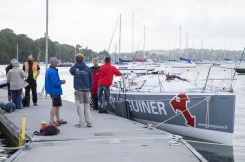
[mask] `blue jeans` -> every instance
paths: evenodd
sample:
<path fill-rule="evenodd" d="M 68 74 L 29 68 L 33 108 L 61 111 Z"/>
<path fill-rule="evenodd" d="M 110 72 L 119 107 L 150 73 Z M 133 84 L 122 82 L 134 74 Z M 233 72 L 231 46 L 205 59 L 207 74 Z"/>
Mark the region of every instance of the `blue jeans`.
<path fill-rule="evenodd" d="M 22 92 L 22 89 L 18 90 L 11 90 L 11 94 L 12 100 L 15 104 L 16 105 L 16 109 L 21 109 L 22 107 L 22 100 L 21 96 Z"/>
<path fill-rule="evenodd" d="M 105 86 L 99 85 L 98 88 L 98 108 L 102 109 L 106 109 L 107 108 L 107 104 L 109 103 L 110 92 L 110 88 L 109 86 Z M 103 92 L 104 92 L 105 98 L 104 103 L 102 100 L 103 96 Z"/>

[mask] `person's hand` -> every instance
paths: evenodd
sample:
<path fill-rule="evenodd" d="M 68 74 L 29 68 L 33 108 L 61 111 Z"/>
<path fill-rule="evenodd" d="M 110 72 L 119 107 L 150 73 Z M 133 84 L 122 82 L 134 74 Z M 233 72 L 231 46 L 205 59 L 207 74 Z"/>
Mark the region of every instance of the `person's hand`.
<path fill-rule="evenodd" d="M 65 84 L 67 82 L 65 80 L 61 80 L 62 84 Z"/>

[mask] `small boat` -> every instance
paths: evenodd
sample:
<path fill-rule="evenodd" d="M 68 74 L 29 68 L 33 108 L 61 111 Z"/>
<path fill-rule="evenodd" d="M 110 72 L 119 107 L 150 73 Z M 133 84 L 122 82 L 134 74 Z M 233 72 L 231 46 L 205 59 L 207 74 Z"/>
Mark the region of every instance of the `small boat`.
<path fill-rule="evenodd" d="M 236 68 L 236 72 L 240 74 L 245 74 L 245 68 Z"/>
<path fill-rule="evenodd" d="M 118 61 L 113 64 L 120 65 L 125 65 L 130 62 L 133 62 L 133 60 L 126 60 L 119 58 L 119 61 Z"/>
<path fill-rule="evenodd" d="M 63 63 L 61 63 L 57 66 L 62 67 L 70 67 L 74 64 L 73 63 L 67 62 Z"/>
<path fill-rule="evenodd" d="M 155 68 L 154 66 L 144 64 L 140 62 L 128 62 L 127 64 L 123 65 L 118 65 L 117 67 L 119 71 L 123 74 L 131 74 L 133 72 L 139 74 L 147 74 L 152 72 Z"/>
<path fill-rule="evenodd" d="M 126 60 L 119 58 L 119 62 L 133 62 L 133 60 Z"/>
<path fill-rule="evenodd" d="M 165 64 L 168 65 L 172 67 L 173 68 L 196 68 L 197 66 L 194 62 L 188 59 L 187 59 L 180 57 L 180 61 L 170 61 Z"/>
<path fill-rule="evenodd" d="M 239 74 L 245 74 L 245 67 L 240 67 L 243 57 L 245 49 L 244 47 L 244 49 L 240 59 L 238 67 L 236 67 L 236 72 Z"/>
<path fill-rule="evenodd" d="M 7 78 L 5 74 L 5 72 L 1 71 L 0 72 L 0 88 L 6 87 L 7 85 Z"/>
<path fill-rule="evenodd" d="M 108 107 L 109 111 L 116 114 L 118 108 L 115 106 L 118 100 L 122 100 L 128 102 L 128 118 L 151 126 L 165 131 L 180 135 L 192 137 L 225 144 L 232 145 L 233 134 L 234 132 L 235 108 L 236 95 L 233 92 L 232 88 L 233 82 L 233 78 L 225 78 L 217 79 L 212 76 L 210 70 L 213 67 L 210 67 L 208 74 L 204 77 L 197 80 L 198 76 L 190 76 L 189 73 L 176 75 L 171 73 L 167 74 L 149 75 L 140 76 L 134 75 L 128 75 L 125 80 L 119 79 L 111 86 L 111 92 L 110 103 Z M 213 74 L 214 76 L 218 70 L 220 70 L 220 74 L 229 72 L 215 67 Z M 234 74 L 233 68 L 230 73 Z"/>
<path fill-rule="evenodd" d="M 147 62 L 147 59 L 145 58 L 141 59 L 143 58 L 133 58 L 133 61 L 136 62 Z"/>

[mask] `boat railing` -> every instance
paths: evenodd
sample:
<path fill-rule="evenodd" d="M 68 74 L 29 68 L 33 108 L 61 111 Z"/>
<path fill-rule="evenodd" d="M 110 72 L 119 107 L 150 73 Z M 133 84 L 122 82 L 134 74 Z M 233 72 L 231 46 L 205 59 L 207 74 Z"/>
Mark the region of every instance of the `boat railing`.
<path fill-rule="evenodd" d="M 230 88 L 229 86 L 228 92 L 233 92 L 233 86 L 232 88 L 233 82 L 234 80 L 238 80 L 236 79 L 235 78 L 236 71 L 233 69 L 231 67 L 231 70 L 233 70 L 233 74 L 231 78 L 220 78 L 222 79 L 217 78 L 219 79 L 215 78 L 217 79 L 209 78 L 210 74 L 210 73 L 212 66 L 210 66 L 208 73 L 206 78 L 204 88 L 203 86 L 203 91 L 206 91 L 208 81 L 212 81 L 217 80 L 228 81 L 226 80 L 231 81 L 230 84 Z M 223 90 L 225 90 L 224 87 Z"/>

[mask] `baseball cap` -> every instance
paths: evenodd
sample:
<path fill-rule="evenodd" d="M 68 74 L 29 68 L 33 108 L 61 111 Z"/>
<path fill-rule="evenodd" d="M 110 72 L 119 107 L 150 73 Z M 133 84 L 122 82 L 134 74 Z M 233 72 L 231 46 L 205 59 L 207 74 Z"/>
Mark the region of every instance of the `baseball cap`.
<path fill-rule="evenodd" d="M 59 60 L 55 57 L 51 57 L 49 61 L 51 63 L 55 62 L 59 62 Z"/>

